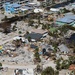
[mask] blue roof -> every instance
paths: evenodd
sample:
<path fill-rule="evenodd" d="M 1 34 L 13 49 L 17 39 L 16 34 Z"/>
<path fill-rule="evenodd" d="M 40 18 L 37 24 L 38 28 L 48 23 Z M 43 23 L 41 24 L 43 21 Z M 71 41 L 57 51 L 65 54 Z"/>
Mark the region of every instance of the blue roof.
<path fill-rule="evenodd" d="M 5 5 L 11 6 L 15 8 L 22 6 L 21 5 L 17 3 L 10 4 L 10 2 L 6 2 Z"/>
<path fill-rule="evenodd" d="M 67 16 L 64 17 L 74 20 L 75 20 L 75 15 L 69 15 Z"/>
<path fill-rule="evenodd" d="M 10 3 L 10 2 L 6 2 L 5 5 L 11 4 Z"/>
<path fill-rule="evenodd" d="M 44 54 L 42 53 L 44 52 L 39 52 L 40 55 Z"/>
<path fill-rule="evenodd" d="M 17 3 L 13 3 L 12 6 L 15 8 L 22 6 L 21 5 Z"/>
<path fill-rule="evenodd" d="M 57 22 L 59 22 L 70 23 L 75 21 L 75 15 L 68 15 L 62 18 L 58 19 L 57 18 Z"/>
<path fill-rule="evenodd" d="M 32 9 L 34 8 L 31 7 L 26 6 L 23 8 L 29 9 L 27 10 Z"/>
<path fill-rule="evenodd" d="M 70 18 L 63 17 L 65 18 L 61 18 L 56 21 L 59 22 L 70 23 L 74 21 L 75 20 L 68 19 Z"/>

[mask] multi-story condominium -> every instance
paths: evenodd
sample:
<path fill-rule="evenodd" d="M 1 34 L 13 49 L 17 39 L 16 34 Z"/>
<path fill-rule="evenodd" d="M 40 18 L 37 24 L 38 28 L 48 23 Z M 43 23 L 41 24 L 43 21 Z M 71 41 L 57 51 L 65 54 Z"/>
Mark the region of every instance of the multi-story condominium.
<path fill-rule="evenodd" d="M 37 0 L 33 1 L 35 0 L 28 1 L 24 0 L 26 1 L 22 0 L 21 1 L 19 0 L 18 1 L 14 0 L 15 1 L 10 2 L 12 1 L 7 1 L 2 4 L 3 8 L 6 14 L 7 13 L 16 13 L 16 14 L 20 12 L 22 12 L 26 10 L 30 10 L 35 8 L 39 6 L 37 3 L 38 1 Z"/>
<path fill-rule="evenodd" d="M 0 9 L 3 8 L 3 4 L 7 2 L 14 3 L 22 4 L 26 4 L 28 2 L 32 2 L 37 3 L 41 1 L 45 1 L 43 0 L 0 0 Z"/>
<path fill-rule="evenodd" d="M 4 3 L 8 2 L 12 3 L 16 3 L 15 2 L 19 4 L 23 4 L 27 2 L 35 2 L 35 3 L 43 1 L 48 3 L 46 4 L 50 4 L 54 3 L 55 0 L 0 0 L 0 10 L 2 8 Z"/>
<path fill-rule="evenodd" d="M 22 4 L 30 1 L 32 0 L 0 0 L 0 9 L 3 8 L 3 4 L 7 2 L 13 3 L 17 2 L 15 3 Z"/>

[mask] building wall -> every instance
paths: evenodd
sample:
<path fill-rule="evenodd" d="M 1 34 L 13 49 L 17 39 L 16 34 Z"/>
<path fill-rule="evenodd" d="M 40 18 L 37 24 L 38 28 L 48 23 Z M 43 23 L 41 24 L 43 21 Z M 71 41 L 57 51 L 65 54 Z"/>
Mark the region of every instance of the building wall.
<path fill-rule="evenodd" d="M 10 7 L 7 5 L 3 5 L 5 12 L 11 13 L 10 12 Z"/>
<path fill-rule="evenodd" d="M 56 1 L 58 2 L 63 1 L 61 2 L 66 1 L 68 0 L 1 0 L 0 1 L 0 9 L 1 9 L 4 3 L 7 2 L 13 3 L 16 2 L 20 4 L 27 2 L 25 1 L 35 2 L 44 1 L 50 4 L 54 3 Z"/>
<path fill-rule="evenodd" d="M 69 24 L 73 26 L 75 23 L 75 21 Z"/>
<path fill-rule="evenodd" d="M 17 13 L 18 11 L 19 6 L 18 8 L 13 7 L 12 4 L 8 3 L 6 4 L 3 5 L 3 6 L 6 13 Z M 16 9 L 17 9 L 17 10 L 16 11 Z"/>
<path fill-rule="evenodd" d="M 68 23 L 58 22 L 56 22 L 56 24 L 60 26 L 65 25 Z M 73 26 L 75 23 L 75 21 L 69 24 L 67 25 L 69 25 Z"/>
<path fill-rule="evenodd" d="M 14 3 L 16 2 L 17 3 L 21 4 L 27 1 L 27 0 L 4 0 L 0 0 L 0 9 L 3 8 L 3 4 L 7 2 Z M 30 0 L 28 0 L 28 1 L 32 1 Z"/>
<path fill-rule="evenodd" d="M 67 24 L 67 23 L 60 22 L 56 22 L 57 25 L 61 26 Z"/>

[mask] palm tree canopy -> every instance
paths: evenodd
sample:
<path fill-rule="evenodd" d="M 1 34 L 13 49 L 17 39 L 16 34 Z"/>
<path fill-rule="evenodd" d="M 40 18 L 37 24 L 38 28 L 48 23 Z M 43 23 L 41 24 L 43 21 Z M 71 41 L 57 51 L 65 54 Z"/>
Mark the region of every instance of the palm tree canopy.
<path fill-rule="evenodd" d="M 43 75 L 54 75 L 54 69 L 52 67 L 48 67 L 40 74 Z"/>

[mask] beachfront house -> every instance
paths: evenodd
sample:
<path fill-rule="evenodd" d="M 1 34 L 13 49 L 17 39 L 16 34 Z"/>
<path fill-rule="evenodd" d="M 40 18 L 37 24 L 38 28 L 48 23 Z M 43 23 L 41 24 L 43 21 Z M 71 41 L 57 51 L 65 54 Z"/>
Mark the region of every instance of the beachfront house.
<path fill-rule="evenodd" d="M 58 46 L 58 48 L 60 52 L 65 54 L 70 52 L 69 48 L 65 45 L 63 44 L 62 44 Z"/>
<path fill-rule="evenodd" d="M 54 13 L 56 13 L 60 12 L 60 9 L 58 8 L 50 8 L 50 11 Z"/>
<path fill-rule="evenodd" d="M 69 67 L 69 70 L 73 70 L 71 71 L 75 70 L 75 64 L 71 64 Z"/>
<path fill-rule="evenodd" d="M 56 24 L 59 26 L 66 25 L 67 24 L 68 25 L 72 25 L 72 27 L 75 23 L 75 15 L 68 15 L 66 16 L 62 17 L 64 18 L 60 18 L 56 20 Z"/>
<path fill-rule="evenodd" d="M 44 44 L 46 45 L 42 45 L 42 50 L 45 49 L 47 53 L 48 52 L 53 52 L 54 48 L 52 45 Z"/>
<path fill-rule="evenodd" d="M 30 33 L 26 34 L 25 33 L 25 38 L 29 40 L 30 41 L 35 41 L 33 42 L 38 41 L 44 38 L 48 35 L 48 31 L 47 30 L 37 29 L 33 29 L 35 30 L 30 30 Z"/>
<path fill-rule="evenodd" d="M 7 13 L 18 13 L 19 9 L 21 6 L 20 4 L 16 3 L 10 4 L 12 3 L 7 2 L 3 4 L 3 6 L 6 14 Z"/>
<path fill-rule="evenodd" d="M 28 34 L 25 35 L 26 40 L 27 38 L 29 42 L 32 41 L 33 42 L 38 41 L 42 38 L 42 34 L 36 33 L 30 33 Z"/>
<path fill-rule="evenodd" d="M 49 56 L 51 52 L 52 54 L 54 50 L 54 48 L 52 45 L 46 44 L 44 43 L 43 45 L 43 43 L 39 46 L 43 47 L 41 49 L 43 50 L 39 53 L 47 56 Z"/>
<path fill-rule="evenodd" d="M 45 37 L 48 35 L 48 31 L 46 30 L 39 29 L 36 29 L 32 30 L 29 32 L 41 34 L 44 38 Z"/>
<path fill-rule="evenodd" d="M 75 10 L 75 3 L 71 3 L 73 4 L 70 4 L 64 7 L 67 8 L 65 9 L 72 11 L 74 8 Z"/>

